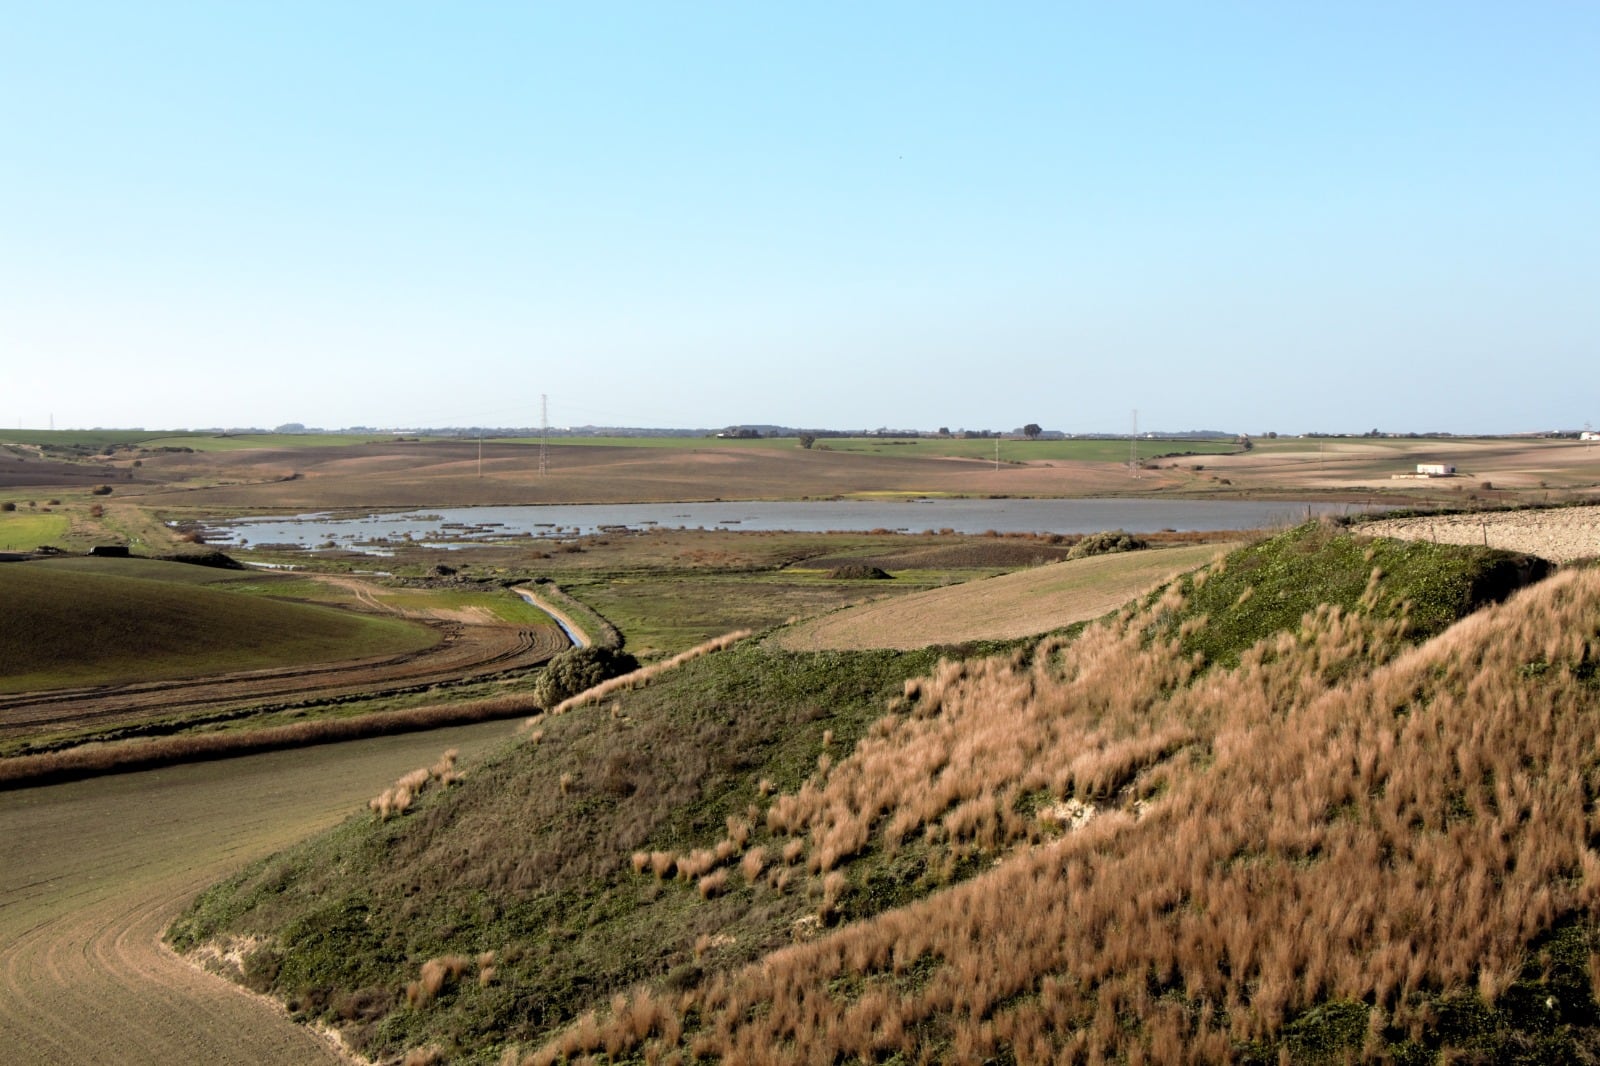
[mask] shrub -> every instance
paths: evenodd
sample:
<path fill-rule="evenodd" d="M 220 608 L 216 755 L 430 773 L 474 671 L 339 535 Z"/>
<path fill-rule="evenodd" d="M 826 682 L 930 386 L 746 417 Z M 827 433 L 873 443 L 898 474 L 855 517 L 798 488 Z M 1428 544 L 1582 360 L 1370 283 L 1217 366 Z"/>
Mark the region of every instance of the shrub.
<path fill-rule="evenodd" d="M 11 501 L 6 501 L 0 504 L 0 511 L 7 512 L 14 512 L 16 509 L 16 504 Z"/>
<path fill-rule="evenodd" d="M 535 685 L 534 697 L 541 706 L 548 708 L 616 676 L 630 672 L 638 667 L 637 660 L 628 653 L 605 647 L 574 648 L 555 656 L 544 669 Z"/>
<path fill-rule="evenodd" d="M 884 580 L 892 578 L 890 574 L 878 567 L 866 564 L 847 564 L 832 568 L 828 573 L 829 579 L 852 580 Z"/>
<path fill-rule="evenodd" d="M 1068 553 L 1068 558 L 1081 558 L 1090 556 L 1145 549 L 1148 545 L 1146 541 L 1120 530 L 1096 533 L 1086 537 L 1076 543 Z"/>

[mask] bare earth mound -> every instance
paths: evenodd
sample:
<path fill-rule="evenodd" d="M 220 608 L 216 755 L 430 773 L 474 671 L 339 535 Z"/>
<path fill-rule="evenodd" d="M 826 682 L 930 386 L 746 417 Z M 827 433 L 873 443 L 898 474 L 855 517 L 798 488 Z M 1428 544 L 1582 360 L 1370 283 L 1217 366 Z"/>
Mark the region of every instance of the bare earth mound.
<path fill-rule="evenodd" d="M 1359 532 L 1372 535 L 1464 545 L 1481 545 L 1526 553 L 1557 562 L 1600 556 L 1600 507 L 1588 506 L 1545 510 L 1490 512 L 1383 520 L 1359 526 Z"/>
<path fill-rule="evenodd" d="M 1101 556 L 1052 564 L 997 577 L 849 608 L 787 629 L 774 639 L 785 649 L 800 651 L 864 648 L 904 649 L 981 639 L 1007 639 L 1040 633 L 1105 614 L 1153 586 L 1233 548 L 1232 544 L 1208 544 Z"/>

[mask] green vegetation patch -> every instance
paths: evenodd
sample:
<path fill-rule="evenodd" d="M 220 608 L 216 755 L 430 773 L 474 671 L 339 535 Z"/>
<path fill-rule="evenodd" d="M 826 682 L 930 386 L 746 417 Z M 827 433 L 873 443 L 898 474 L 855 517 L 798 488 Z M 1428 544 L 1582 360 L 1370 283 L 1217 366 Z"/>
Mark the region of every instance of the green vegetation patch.
<path fill-rule="evenodd" d="M 453 1062 L 493 1062 L 503 1042 L 530 1043 L 638 981 L 685 987 L 713 963 L 752 959 L 789 941 L 794 920 L 814 904 L 798 894 L 752 889 L 734 877 L 727 893 L 704 899 L 694 884 L 634 872 L 629 857 L 639 850 L 687 851 L 715 840 L 761 796 L 761 787 L 794 790 L 814 769 L 821 754 L 842 759 L 907 679 L 931 671 L 939 653 L 785 653 L 749 643 L 693 661 L 613 703 L 541 720 L 539 737 L 510 747 L 447 791 L 431 793 L 414 813 L 382 822 L 369 813 L 252 868 L 203 895 L 168 934 L 180 950 L 221 935 L 270 937 L 253 968 L 256 986 L 286 998 L 304 1014 L 352 1026 L 353 1038 L 367 1055 L 389 1054 L 430 1042 L 450 1049 Z M 427 1006 L 408 1005 L 404 991 L 426 961 L 451 953 L 475 961 Z M 480 984 L 479 954 L 495 951 L 493 978 Z M 383 1004 L 368 1018 L 352 1004 Z M 912 872 L 886 872 L 897 884 Z"/>
<path fill-rule="evenodd" d="M 207 568 L 170 563 L 177 581 L 96 573 L 40 563 L 0 564 L 0 663 L 5 664 L 0 690 L 14 692 L 48 688 L 189 677 L 421 650 L 437 642 L 437 634 L 425 628 L 398 620 L 368 617 L 331 609 L 241 596 L 186 579 L 208 573 Z"/>
<path fill-rule="evenodd" d="M 0 551 L 29 552 L 40 546 L 59 545 L 68 531 L 69 523 L 67 516 L 54 513 L 43 514 L 19 511 L 0 513 Z"/>
<path fill-rule="evenodd" d="M 50 449 L 91 449 L 95 450 L 144 444 L 156 437 L 180 439 L 182 443 L 189 443 L 188 434 L 164 431 L 130 430 L 0 430 L 0 443 L 22 444 Z"/>
<path fill-rule="evenodd" d="M 1183 623 L 1203 615 L 1208 620 L 1185 636 L 1181 645 L 1186 653 L 1202 652 L 1207 662 L 1236 666 L 1243 651 L 1273 633 L 1297 629 L 1303 614 L 1327 603 L 1346 611 L 1369 610 L 1384 615 L 1407 615 L 1411 638 L 1420 640 L 1440 632 L 1481 605 L 1502 599 L 1515 589 L 1545 576 L 1551 567 L 1543 561 L 1501 550 L 1351 535 L 1335 525 L 1312 522 L 1231 553 L 1220 564 L 1181 579 L 1185 606 L 1162 619 L 1162 631 L 1176 632 Z"/>

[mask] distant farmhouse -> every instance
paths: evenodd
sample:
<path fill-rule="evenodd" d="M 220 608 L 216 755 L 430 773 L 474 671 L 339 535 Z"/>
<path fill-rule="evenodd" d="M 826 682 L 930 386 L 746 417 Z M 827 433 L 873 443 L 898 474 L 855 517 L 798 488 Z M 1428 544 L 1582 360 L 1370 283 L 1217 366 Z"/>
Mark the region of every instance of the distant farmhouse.
<path fill-rule="evenodd" d="M 1412 474 L 1401 474 L 1391 475 L 1395 479 L 1428 479 L 1454 476 L 1457 471 L 1455 465 L 1439 463 L 1424 463 L 1416 465 L 1416 472 Z"/>

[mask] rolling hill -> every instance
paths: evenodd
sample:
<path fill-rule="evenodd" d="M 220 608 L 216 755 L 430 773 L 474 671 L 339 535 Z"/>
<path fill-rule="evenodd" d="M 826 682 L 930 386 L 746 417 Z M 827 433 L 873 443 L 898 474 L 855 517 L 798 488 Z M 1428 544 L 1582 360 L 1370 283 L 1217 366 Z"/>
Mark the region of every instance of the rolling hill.
<path fill-rule="evenodd" d="M 362 1053 L 431 1062 L 550 1062 L 593 1054 L 614 1061 L 1307 1061 L 1570 1061 L 1600 1050 L 1600 1008 L 1593 997 L 1600 870 L 1592 797 L 1600 792 L 1600 697 L 1594 665 L 1600 634 L 1600 572 L 1567 571 L 1494 605 L 1544 573 L 1527 559 L 1481 549 L 1363 539 L 1313 524 L 1239 550 L 1074 635 L 993 645 L 941 663 L 932 652 L 799 653 L 749 644 L 692 663 L 650 688 L 552 719 L 396 818 L 367 815 L 255 865 L 201 897 L 168 934 L 179 949 L 208 953 L 248 986 L 282 997 L 296 1017 L 334 1025 Z"/>
<path fill-rule="evenodd" d="M 192 565 L 144 560 L 96 559 L 5 563 L 0 568 L 0 693 L 159 680 L 299 665 L 418 650 L 435 644 L 438 636 L 420 625 L 333 609 L 229 592 L 217 583 L 227 572 Z"/>

